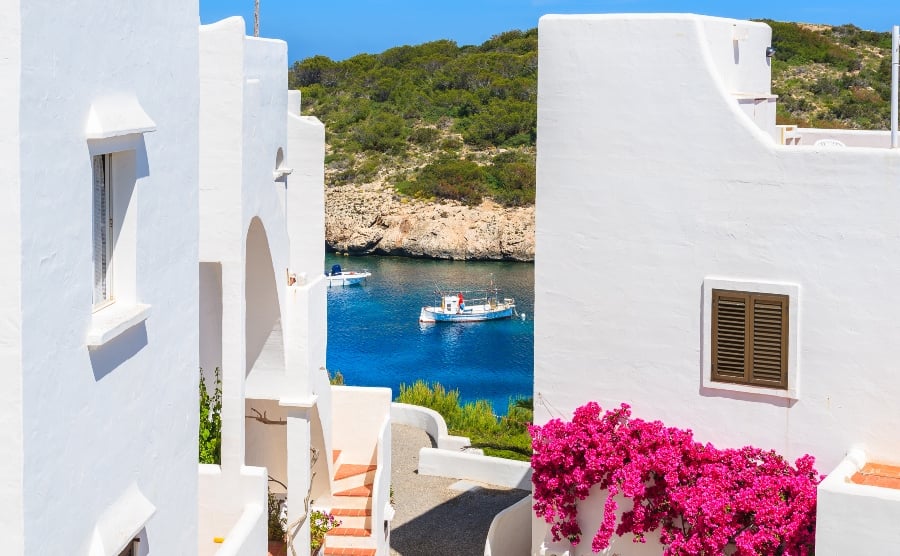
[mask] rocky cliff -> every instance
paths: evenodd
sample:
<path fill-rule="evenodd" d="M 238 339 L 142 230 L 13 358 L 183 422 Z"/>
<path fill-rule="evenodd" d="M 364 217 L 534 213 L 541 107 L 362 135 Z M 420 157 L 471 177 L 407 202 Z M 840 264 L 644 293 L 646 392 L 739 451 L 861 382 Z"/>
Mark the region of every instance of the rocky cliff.
<path fill-rule="evenodd" d="M 374 183 L 363 185 L 333 185 L 326 187 L 326 214 L 325 227 L 326 245 L 329 250 L 360 255 L 371 254 L 465 260 L 501 260 L 534 261 L 534 207 L 506 208 L 488 200 L 477 206 L 467 206 L 453 201 L 429 202 L 399 196 L 392 188 Z"/>

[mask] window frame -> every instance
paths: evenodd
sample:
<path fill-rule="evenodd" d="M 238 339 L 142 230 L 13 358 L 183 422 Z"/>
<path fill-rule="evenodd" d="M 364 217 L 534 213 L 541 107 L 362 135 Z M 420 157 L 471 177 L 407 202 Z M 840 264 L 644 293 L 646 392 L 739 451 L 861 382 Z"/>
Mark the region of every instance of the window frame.
<path fill-rule="evenodd" d="M 702 325 L 702 372 L 701 383 L 702 389 L 711 393 L 718 390 L 753 394 L 766 397 L 800 399 L 799 348 L 799 314 L 800 288 L 797 284 L 784 283 L 736 280 L 716 278 L 705 278 L 703 282 Z M 784 386 L 760 383 L 749 380 L 749 370 L 746 360 L 752 353 L 749 349 L 744 353 L 745 361 L 745 379 L 722 380 L 722 377 L 714 378 L 713 372 L 714 344 L 713 330 L 715 325 L 714 304 L 714 291 L 725 291 L 735 296 L 746 295 L 750 299 L 754 296 L 759 299 L 777 299 L 786 300 L 784 323 L 787 329 L 782 349 L 786 351 L 784 378 Z M 753 305 L 748 302 L 746 317 L 747 321 L 751 320 Z M 752 333 L 752 328 L 748 327 L 744 332 L 745 336 Z M 748 337 L 747 343 L 753 343 Z"/>
<path fill-rule="evenodd" d="M 92 310 L 95 312 L 109 306 L 115 302 L 114 259 L 115 222 L 116 218 L 113 193 L 112 158 L 112 153 L 92 154 L 92 236 L 93 240 L 92 249 L 94 280 L 92 295 Z M 97 248 L 97 232 L 101 229 L 105 232 L 106 237 L 104 253 L 106 260 L 105 270 L 99 271 L 104 280 L 105 296 L 101 299 L 95 299 L 98 290 L 97 277 L 98 273 Z M 98 210 L 96 160 L 100 158 L 103 171 L 103 193 L 101 197 L 104 204 L 105 213 L 103 214 L 104 222 L 101 228 L 97 226 L 96 217 Z"/>

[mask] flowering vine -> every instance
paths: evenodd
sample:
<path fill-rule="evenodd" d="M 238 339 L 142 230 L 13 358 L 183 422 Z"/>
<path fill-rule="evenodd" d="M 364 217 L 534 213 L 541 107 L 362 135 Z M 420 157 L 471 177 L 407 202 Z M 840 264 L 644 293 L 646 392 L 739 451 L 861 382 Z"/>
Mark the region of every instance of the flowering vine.
<path fill-rule="evenodd" d="M 604 413 L 598 404 L 591 402 L 577 409 L 571 422 L 554 419 L 542 426 L 530 426 L 533 448 L 534 511 L 550 523 L 554 540 L 565 538 L 577 546 L 583 535 L 577 521 L 577 502 L 586 499 L 595 484 L 608 492 L 602 522 L 591 543 L 594 553 L 608 548 L 612 534 L 633 533 L 636 542 L 645 542 L 644 534 L 658 530 L 666 555 L 719 555 L 731 544 L 737 555 L 778 554 L 786 556 L 811 555 L 815 536 L 816 487 L 822 478 L 814 468 L 814 457 L 805 454 L 792 466 L 777 453 L 752 447 L 725 450 L 694 441 L 692 431 L 666 427 L 660 422 L 632 418 L 628 404 Z M 617 524 L 615 496 L 620 494 L 632 502 Z"/>

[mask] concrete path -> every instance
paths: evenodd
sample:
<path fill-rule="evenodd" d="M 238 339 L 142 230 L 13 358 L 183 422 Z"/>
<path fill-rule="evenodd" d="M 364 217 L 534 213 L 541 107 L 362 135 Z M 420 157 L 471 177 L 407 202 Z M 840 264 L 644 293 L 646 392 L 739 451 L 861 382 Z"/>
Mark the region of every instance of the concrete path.
<path fill-rule="evenodd" d="M 390 536 L 391 556 L 481 556 L 484 552 L 484 544 L 491 522 L 496 514 L 528 495 L 529 491 L 428 476 L 419 476 L 417 471 L 419 449 L 426 446 L 433 447 L 432 439 L 423 431 L 411 426 L 393 424 L 392 429 L 392 469 L 393 505 L 396 512 Z M 522 533 L 530 535 L 529 530 Z"/>

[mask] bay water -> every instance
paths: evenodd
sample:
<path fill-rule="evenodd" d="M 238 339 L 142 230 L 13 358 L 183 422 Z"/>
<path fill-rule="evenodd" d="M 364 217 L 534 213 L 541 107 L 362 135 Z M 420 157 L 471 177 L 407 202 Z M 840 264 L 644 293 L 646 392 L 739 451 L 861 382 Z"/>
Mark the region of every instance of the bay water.
<path fill-rule="evenodd" d="M 458 389 L 463 402 L 485 399 L 489 401 L 498 415 L 506 414 L 509 399 L 533 396 L 533 315 L 534 267 L 533 263 L 450 261 L 396 257 L 354 257 L 326 254 L 326 268 L 339 263 L 345 271 L 368 269 L 372 274 L 363 285 L 328 287 L 328 331 L 327 368 L 333 373 L 339 370 L 348 386 L 390 386 L 396 398 L 401 384 L 412 385 L 418 378 L 430 383 L 438 382 L 447 389 Z M 421 306 L 439 304 L 436 289 L 452 292 L 488 287 L 492 280 L 501 289 L 500 296 L 515 298 L 519 316 L 509 319 L 470 323 L 418 323 Z"/>

